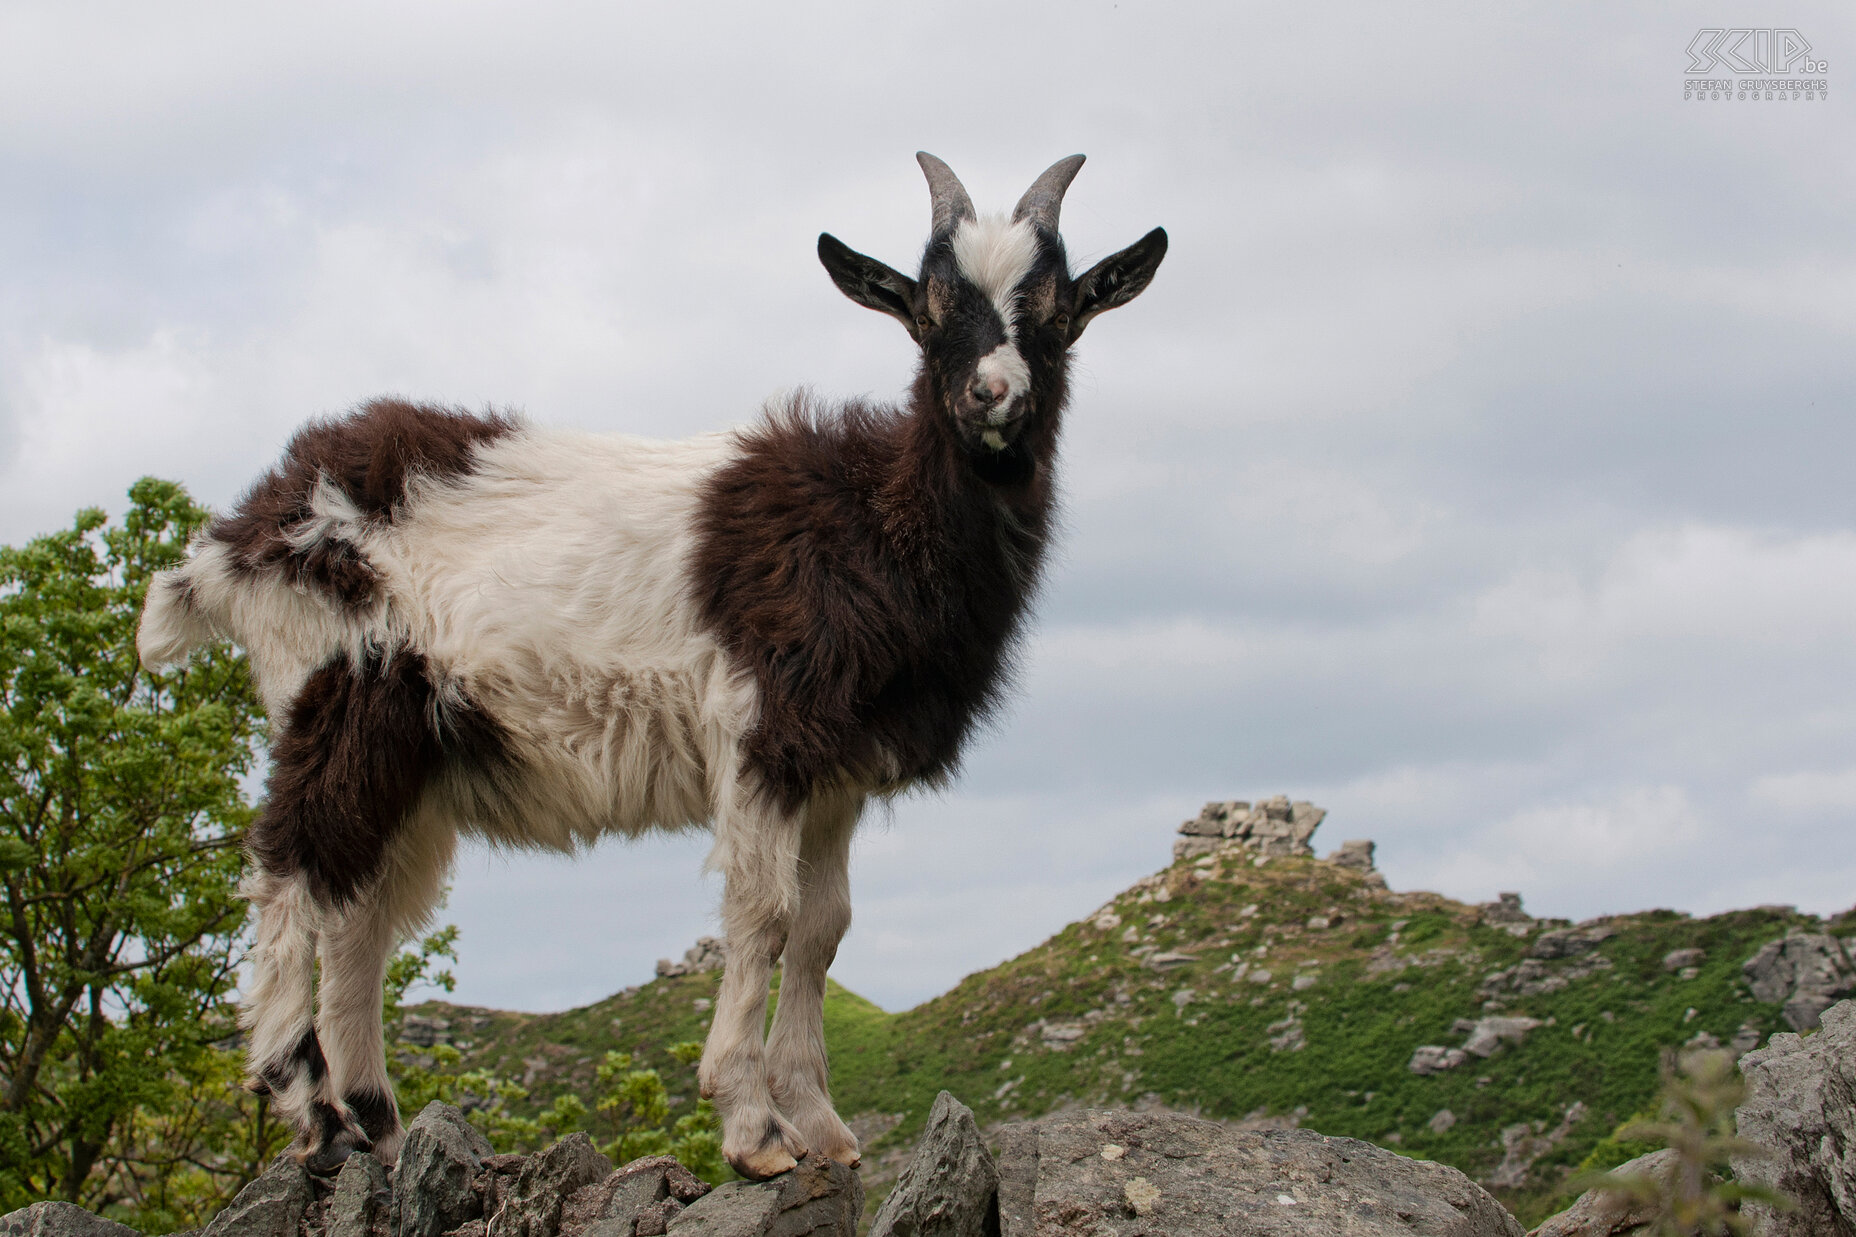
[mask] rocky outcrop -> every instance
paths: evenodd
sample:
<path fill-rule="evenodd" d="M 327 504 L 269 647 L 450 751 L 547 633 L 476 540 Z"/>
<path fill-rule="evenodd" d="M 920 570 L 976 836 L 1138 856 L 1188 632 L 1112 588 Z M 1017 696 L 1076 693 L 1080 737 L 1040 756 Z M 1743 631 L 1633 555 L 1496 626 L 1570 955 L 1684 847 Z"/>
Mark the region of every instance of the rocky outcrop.
<path fill-rule="evenodd" d="M 678 963 L 664 958 L 656 962 L 656 975 L 660 978 L 669 978 L 720 970 L 724 967 L 726 959 L 726 943 L 718 938 L 704 936 L 699 938 L 693 947 L 685 952 L 683 959 Z"/>
<path fill-rule="evenodd" d="M 1823 1011 L 1838 1000 L 1856 993 L 1856 971 L 1843 943 L 1831 935 L 1794 932 L 1761 948 L 1742 968 L 1756 1000 L 1781 1005 L 1787 1023 L 1799 1032 L 1818 1028 Z"/>
<path fill-rule="evenodd" d="M 944 1090 L 937 1097 L 918 1147 L 873 1221 L 869 1237 L 963 1237 L 998 1233 L 998 1176 L 994 1161 L 981 1139 L 971 1111 Z"/>
<path fill-rule="evenodd" d="M 1229 841 L 1267 856 L 1313 856 L 1310 840 L 1327 812 L 1306 801 L 1291 802 L 1286 796 L 1277 796 L 1253 805 L 1244 801 L 1215 801 L 1205 805 L 1199 816 L 1182 824 L 1178 832 L 1184 836 L 1174 846 L 1175 859 L 1210 853 Z"/>
<path fill-rule="evenodd" d="M 1190 1237 L 1238 1232 L 1265 1237 L 1342 1234 L 1358 1237 L 1423 1234 L 1439 1237 L 1523 1237 L 1519 1224 L 1491 1197 L 1458 1171 L 1435 1163 L 1411 1160 L 1363 1142 L 1296 1130 L 1245 1131 L 1177 1114 L 1075 1111 L 1003 1128 L 999 1136 L 1000 1226 L 1001 1237 L 1043 1237 L 1053 1234 Z"/>
<path fill-rule="evenodd" d="M 399 1237 L 439 1237 L 482 1215 L 482 1199 L 472 1187 L 492 1149 L 482 1134 L 455 1108 L 434 1100 L 412 1121 L 400 1154 L 393 1188 L 393 1232 Z"/>
<path fill-rule="evenodd" d="M 299 1225 L 315 1196 L 310 1176 L 300 1164 L 284 1159 L 243 1189 L 205 1228 L 203 1237 L 297 1237 Z"/>
<path fill-rule="evenodd" d="M 368 1153 L 354 1153 L 332 1181 L 314 1177 L 285 1156 L 243 1190 L 206 1228 L 201 1237 L 654 1237 L 855 1237 L 864 1190 L 854 1171 L 815 1155 L 791 1172 L 764 1183 L 734 1182 L 714 1191 L 668 1155 L 635 1160 L 616 1170 L 584 1134 L 575 1134 L 534 1155 L 495 1155 L 458 1109 L 434 1102 L 410 1126 L 398 1167 L 390 1173 Z M 0 1237 L 140 1237 L 131 1230 L 64 1203 L 40 1203 L 0 1218 Z"/>
<path fill-rule="evenodd" d="M 100 1217 L 65 1201 L 47 1201 L 33 1204 L 0 1218 L 0 1237 L 140 1237 L 135 1230 Z"/>
<path fill-rule="evenodd" d="M 1522 895 L 1518 892 L 1499 892 L 1497 901 L 1478 904 L 1479 922 L 1485 925 L 1500 927 L 1511 930 L 1519 928 L 1517 935 L 1523 935 L 1535 920 L 1524 910 Z"/>
<path fill-rule="evenodd" d="M 1797 1205 L 1791 1211 L 1777 1212 L 1754 1205 L 1760 1237 L 1856 1237 L 1856 1002 L 1845 1000 L 1822 1011 L 1821 1030 L 1807 1038 L 1787 1032 L 1773 1035 L 1765 1048 L 1747 1053 L 1739 1062 L 1748 1089 L 1737 1114 L 1738 1134 L 1766 1152 L 1733 1159 L 1735 1178 L 1760 1184 L 1789 1195 Z"/>
<path fill-rule="evenodd" d="M 717 1188 L 684 1210 L 663 1230 L 675 1237 L 854 1237 L 863 1207 L 864 1190 L 856 1171 L 820 1155 L 811 1155 L 792 1171 L 765 1182 L 734 1181 Z M 604 1230 L 586 1237 L 609 1237 Z"/>

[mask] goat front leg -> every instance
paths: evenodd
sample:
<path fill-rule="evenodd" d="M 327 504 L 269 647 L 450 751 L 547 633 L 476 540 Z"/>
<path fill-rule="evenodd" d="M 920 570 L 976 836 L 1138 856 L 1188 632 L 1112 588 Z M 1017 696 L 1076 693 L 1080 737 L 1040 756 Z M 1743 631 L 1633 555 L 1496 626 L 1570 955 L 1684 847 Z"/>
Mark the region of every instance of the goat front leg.
<path fill-rule="evenodd" d="M 799 822 L 770 809 L 750 808 L 718 815 L 717 845 L 710 864 L 724 873 L 723 921 L 727 940 L 727 961 L 699 1071 L 700 1094 L 714 1101 L 723 1122 L 723 1155 L 733 1169 L 743 1177 L 760 1181 L 791 1169 L 807 1154 L 806 1142 L 776 1109 L 768 1084 L 762 1040 L 772 965 L 783 951 L 797 888 Z"/>
<path fill-rule="evenodd" d="M 861 1162 L 858 1140 L 836 1113 L 830 1097 L 822 1011 L 827 972 L 851 920 L 848 872 L 850 840 L 862 806 L 861 797 L 813 802 L 808 811 L 800 854 L 800 901 L 785 948 L 780 993 L 767 1047 L 767 1071 L 774 1102 L 812 1149 L 854 1168 Z"/>

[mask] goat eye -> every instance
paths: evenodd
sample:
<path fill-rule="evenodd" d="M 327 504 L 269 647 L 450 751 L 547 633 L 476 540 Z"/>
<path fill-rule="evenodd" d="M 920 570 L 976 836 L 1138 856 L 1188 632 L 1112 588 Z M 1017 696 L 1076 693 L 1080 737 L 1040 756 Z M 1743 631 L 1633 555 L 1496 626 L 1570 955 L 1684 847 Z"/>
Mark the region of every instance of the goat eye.
<path fill-rule="evenodd" d="M 1052 320 L 1052 324 L 1060 330 L 1067 329 L 1070 323 L 1070 315 L 1063 313 L 1058 313 Z"/>
<path fill-rule="evenodd" d="M 917 316 L 915 320 L 919 329 L 925 331 L 929 329 L 931 325 L 931 320 L 926 314 Z"/>

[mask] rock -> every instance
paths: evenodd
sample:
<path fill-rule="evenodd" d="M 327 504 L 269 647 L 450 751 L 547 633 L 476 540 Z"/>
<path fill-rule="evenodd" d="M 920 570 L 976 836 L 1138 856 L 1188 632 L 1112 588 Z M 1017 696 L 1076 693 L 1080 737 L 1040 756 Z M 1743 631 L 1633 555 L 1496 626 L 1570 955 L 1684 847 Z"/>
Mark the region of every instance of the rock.
<path fill-rule="evenodd" d="M 326 1237 L 370 1237 L 377 1224 L 390 1210 L 391 1202 L 387 1171 L 371 1153 L 355 1152 L 350 1155 L 336 1176 L 326 1214 L 325 1227 Z"/>
<path fill-rule="evenodd" d="M 63 1201 L 46 1201 L 29 1205 L 0 1217 L 0 1237 L 141 1237 L 137 1230 L 97 1216 L 73 1204 Z"/>
<path fill-rule="evenodd" d="M 1582 1194 L 1571 1207 L 1545 1221 L 1529 1233 L 1528 1237 L 1629 1237 L 1648 1236 L 1648 1226 L 1656 1220 L 1660 1204 L 1653 1200 L 1637 1198 L 1622 1191 L 1597 1188 Z M 1632 1159 L 1614 1170 L 1616 1175 L 1644 1178 L 1654 1182 L 1666 1193 L 1672 1190 L 1680 1162 L 1679 1154 L 1674 1149 L 1667 1148 Z"/>
<path fill-rule="evenodd" d="M 869 1237 L 978 1237 L 997 1232 L 998 1174 L 994 1161 L 982 1142 L 971 1111 L 944 1090 L 937 1097 L 917 1148 L 873 1222 Z"/>
<path fill-rule="evenodd" d="M 1856 993 L 1856 972 L 1840 940 L 1827 934 L 1794 933 L 1764 946 L 1742 967 L 1756 1000 L 1782 1005 L 1787 1023 L 1800 1032 L 1817 1028 L 1823 1011 L 1836 1000 Z"/>
<path fill-rule="evenodd" d="M 1284 795 L 1252 805 L 1242 801 L 1208 802 L 1198 817 L 1181 825 L 1179 832 L 1185 836 L 1175 844 L 1175 859 L 1184 858 L 1216 850 L 1220 840 L 1235 841 L 1244 847 L 1271 856 L 1313 856 L 1309 840 L 1325 816 L 1325 810 L 1304 801 L 1292 802 Z"/>
<path fill-rule="evenodd" d="M 1674 973 L 1697 967 L 1705 960 L 1705 950 L 1698 948 L 1685 948 L 1671 951 L 1665 954 L 1662 960 L 1663 970 Z"/>
<path fill-rule="evenodd" d="M 1540 1026 L 1540 1021 L 1530 1017 L 1508 1017 L 1490 1016 L 1476 1021 L 1468 1032 L 1468 1037 L 1462 1047 L 1464 1052 L 1487 1059 L 1505 1042 L 1519 1044 L 1528 1032 Z"/>
<path fill-rule="evenodd" d="M 497 1232 L 506 1237 L 556 1237 L 565 1201 L 577 1190 L 602 1181 L 613 1175 L 613 1166 L 585 1133 L 576 1132 L 527 1159 L 502 1206 Z"/>
<path fill-rule="evenodd" d="M 1182 823 L 1177 832 L 1190 837 L 1218 839 L 1230 836 L 1226 831 L 1227 824 L 1235 820 L 1240 820 L 1249 812 L 1250 804 L 1242 801 L 1208 802 L 1197 818 Z"/>
<path fill-rule="evenodd" d="M 246 1186 L 205 1228 L 203 1237 L 296 1237 L 313 1196 L 310 1177 L 302 1165 L 287 1156 L 282 1156 L 262 1175 Z"/>
<path fill-rule="evenodd" d="M 1545 959 L 1570 957 L 1589 952 L 1602 942 L 1616 936 L 1618 930 L 1601 922 L 1544 932 L 1538 937 L 1529 952 L 1531 957 Z"/>
<path fill-rule="evenodd" d="M 1265 1237 L 1371 1237 L 1424 1234 L 1434 1237 L 1522 1237 L 1522 1229 L 1500 1205 L 1460 1172 L 1434 1163 L 1410 1160 L 1357 1140 L 1325 1137 L 1308 1130 L 1237 1130 L 1178 1114 L 1072 1111 L 1001 1129 L 999 1140 L 1001 1237 L 1033 1237 L 1061 1233 L 1068 1237 L 1182 1237 L 1234 1233 Z"/>
<path fill-rule="evenodd" d="M 1535 1162 L 1558 1146 L 1587 1114 L 1587 1109 L 1583 1102 L 1575 1102 L 1567 1108 L 1560 1122 L 1549 1131 L 1544 1121 L 1515 1123 L 1502 1130 L 1503 1159 L 1483 1182 L 1489 1186 L 1508 1189 L 1520 1189 L 1528 1184 L 1528 1174 Z"/>
<path fill-rule="evenodd" d="M 1441 1135 L 1448 1132 L 1456 1124 L 1458 1119 L 1450 1108 L 1443 1108 L 1434 1114 L 1427 1123 L 1427 1127 L 1435 1134 Z"/>
<path fill-rule="evenodd" d="M 1173 843 L 1172 855 L 1175 862 L 1213 853 L 1220 849 L 1222 844 L 1221 839 L 1196 836 L 1181 837 Z"/>
<path fill-rule="evenodd" d="M 452 1043 L 451 1023 L 447 1019 L 408 1013 L 403 1015 L 400 1036 L 400 1041 L 420 1047 L 430 1047 L 440 1044 Z"/>
<path fill-rule="evenodd" d="M 1338 849 L 1327 856 L 1327 862 L 1340 866 L 1363 871 L 1374 871 L 1374 860 L 1376 848 L 1374 841 L 1362 839 L 1344 840 Z"/>
<path fill-rule="evenodd" d="M 792 1171 L 763 1182 L 733 1181 L 708 1193 L 672 1218 L 666 1231 L 674 1237 L 855 1237 L 865 1195 L 857 1172 L 821 1155 L 811 1154 Z"/>
<path fill-rule="evenodd" d="M 493 1154 L 489 1144 L 455 1107 L 434 1100 L 411 1123 L 399 1156 L 394 1183 L 394 1232 L 400 1237 L 435 1237 L 481 1215 L 481 1201 L 472 1186 L 485 1158 Z"/>
<path fill-rule="evenodd" d="M 1533 922 L 1532 917 L 1524 910 L 1522 896 L 1519 892 L 1499 892 L 1497 901 L 1478 904 L 1479 923 L 1496 926 L 1527 925 Z"/>
<path fill-rule="evenodd" d="M 1167 951 L 1153 954 L 1146 959 L 1146 965 L 1158 970 L 1163 970 L 1173 967 L 1187 965 L 1198 960 L 1195 954 L 1182 951 Z"/>
<path fill-rule="evenodd" d="M 1856 1237 L 1856 1065 L 1856 1002 L 1845 1000 L 1826 1009 L 1821 1017 L 1821 1030 L 1808 1038 L 1786 1032 L 1773 1035 L 1765 1048 L 1747 1053 L 1738 1062 L 1748 1088 L 1737 1114 L 1739 1136 L 1765 1150 L 1766 1156 L 1736 1157 L 1731 1164 L 1736 1178 L 1789 1194 L 1797 1204 L 1793 1211 L 1776 1213 L 1759 1205 L 1748 1206 L 1763 1237 Z"/>
<path fill-rule="evenodd" d="M 1435 1045 L 1426 1045 L 1416 1048 L 1408 1064 L 1409 1071 L 1422 1076 L 1427 1076 L 1458 1067 L 1468 1059 L 1467 1055 L 1462 1049 Z"/>
<path fill-rule="evenodd" d="M 660 978 L 675 977 L 723 969 L 726 961 L 726 942 L 713 937 L 701 936 L 690 950 L 686 951 L 682 961 L 674 963 L 667 959 L 660 959 L 656 964 L 656 975 Z"/>
<path fill-rule="evenodd" d="M 1066 1051 L 1087 1034 L 1087 1026 L 1080 1022 L 1045 1022 L 1039 1032 L 1041 1040 L 1045 1046 L 1060 1051 Z"/>
<path fill-rule="evenodd" d="M 600 1181 L 577 1189 L 563 1204 L 559 1228 L 560 1237 L 649 1237 L 666 1232 L 667 1225 L 688 1205 L 708 1193 L 710 1188 L 670 1155 L 636 1159 Z"/>

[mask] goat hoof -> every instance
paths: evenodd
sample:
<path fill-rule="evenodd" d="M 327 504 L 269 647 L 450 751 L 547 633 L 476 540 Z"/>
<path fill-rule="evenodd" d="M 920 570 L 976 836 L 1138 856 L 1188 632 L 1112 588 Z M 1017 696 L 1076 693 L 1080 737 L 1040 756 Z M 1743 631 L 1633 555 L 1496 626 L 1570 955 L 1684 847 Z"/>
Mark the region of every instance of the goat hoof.
<path fill-rule="evenodd" d="M 736 1174 L 751 1180 L 765 1180 L 792 1170 L 808 1153 L 797 1132 L 782 1120 L 775 1117 L 766 1122 L 760 1142 L 752 1147 L 731 1149 L 725 1143 L 724 1156 Z"/>
<path fill-rule="evenodd" d="M 339 1137 L 312 1149 L 307 1149 L 299 1153 L 297 1158 L 307 1172 L 314 1176 L 327 1177 L 336 1175 L 353 1152 L 369 1150 L 369 1144 L 363 1139 L 357 1139 L 345 1133 Z"/>
<path fill-rule="evenodd" d="M 353 1152 L 371 1150 L 372 1143 L 363 1130 L 345 1119 L 331 1106 L 321 1106 L 321 1128 L 313 1145 L 305 1140 L 291 1150 L 292 1156 L 312 1175 L 322 1177 L 336 1175 Z"/>

